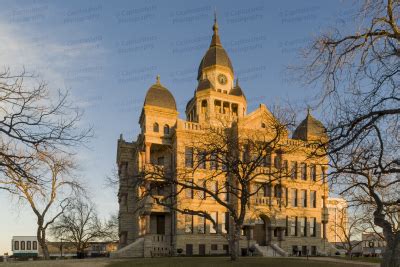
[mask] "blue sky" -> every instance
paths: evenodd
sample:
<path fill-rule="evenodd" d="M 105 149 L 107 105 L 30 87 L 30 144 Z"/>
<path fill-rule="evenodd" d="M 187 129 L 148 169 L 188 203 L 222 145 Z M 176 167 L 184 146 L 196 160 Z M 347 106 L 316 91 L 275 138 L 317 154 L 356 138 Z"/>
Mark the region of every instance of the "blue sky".
<path fill-rule="evenodd" d="M 313 37 L 330 26 L 345 28 L 351 26 L 351 14 L 355 12 L 354 2 L 337 0 L 325 1 L 182 1 L 164 1 L 158 0 L 136 1 L 106 1 L 99 0 L 77 1 L 23 0 L 3 0 L 0 12 L 0 67 L 8 66 L 17 72 L 23 66 L 29 71 L 34 71 L 47 81 L 52 89 L 68 89 L 75 103 L 85 109 L 84 124 L 93 126 L 96 136 L 89 145 L 91 149 L 82 149 L 79 154 L 81 168 L 80 175 L 103 217 L 117 211 L 116 191 L 105 186 L 105 177 L 110 174 L 115 163 L 117 138 L 121 132 L 126 140 L 135 140 L 139 130 L 138 120 L 146 91 L 154 82 L 157 74 L 161 75 L 161 81 L 175 96 L 181 118 L 184 118 L 184 110 L 186 103 L 193 95 L 196 84 L 197 67 L 211 40 L 214 8 L 217 10 L 221 40 L 232 61 L 235 72 L 246 95 L 250 111 L 261 103 L 271 106 L 288 99 L 298 107 L 304 107 L 304 112 L 299 114 L 298 121 L 305 116 L 305 100 L 312 95 L 311 91 L 296 84 L 287 82 L 292 78 L 285 75 L 285 67 L 296 62 L 296 53 Z M 29 208 L 20 204 L 4 192 L 0 192 L 0 254 L 9 251 L 12 235 L 35 235 L 35 220 Z M 318 109 L 315 113 L 318 118 Z"/>

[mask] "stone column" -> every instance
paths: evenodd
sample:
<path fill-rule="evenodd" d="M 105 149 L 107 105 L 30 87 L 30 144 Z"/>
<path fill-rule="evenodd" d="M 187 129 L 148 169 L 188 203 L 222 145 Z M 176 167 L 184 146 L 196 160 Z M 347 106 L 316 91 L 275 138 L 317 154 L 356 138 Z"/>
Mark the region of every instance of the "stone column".
<path fill-rule="evenodd" d="M 151 143 L 147 143 L 146 141 L 145 146 L 145 163 L 147 164 L 151 163 L 150 160 L 150 155 Z"/>
<path fill-rule="evenodd" d="M 145 234 L 150 234 L 151 232 L 151 222 L 150 215 L 146 215 L 145 219 L 146 217 L 145 224 L 146 222 L 146 226 L 145 230 L 146 228 Z"/>

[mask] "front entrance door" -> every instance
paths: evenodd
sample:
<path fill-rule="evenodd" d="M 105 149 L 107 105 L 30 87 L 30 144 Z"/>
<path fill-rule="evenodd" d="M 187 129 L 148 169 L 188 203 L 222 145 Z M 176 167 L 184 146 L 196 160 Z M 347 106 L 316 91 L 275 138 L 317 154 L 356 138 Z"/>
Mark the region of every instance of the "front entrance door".
<path fill-rule="evenodd" d="M 157 218 L 157 234 L 164 235 L 165 233 L 165 215 L 157 215 L 156 220 Z"/>
<path fill-rule="evenodd" d="M 261 224 L 255 224 L 254 231 L 253 236 L 254 234 L 254 238 L 259 245 L 261 246 L 265 246 L 266 244 L 266 234 L 265 223 Z"/>

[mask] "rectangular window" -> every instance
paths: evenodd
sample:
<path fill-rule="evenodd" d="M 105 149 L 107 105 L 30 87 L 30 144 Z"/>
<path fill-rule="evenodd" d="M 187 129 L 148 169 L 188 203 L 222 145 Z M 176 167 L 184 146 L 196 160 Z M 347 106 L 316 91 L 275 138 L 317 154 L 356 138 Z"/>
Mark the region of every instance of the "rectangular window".
<path fill-rule="evenodd" d="M 199 235 L 200 234 L 205 234 L 205 229 L 206 229 L 205 225 L 205 221 L 206 221 L 204 217 L 200 216 L 198 216 L 198 224 L 197 226 Z"/>
<path fill-rule="evenodd" d="M 199 152 L 198 155 L 198 168 L 201 169 L 205 169 L 206 167 L 206 154 L 203 150 L 202 152 Z"/>
<path fill-rule="evenodd" d="M 316 235 L 316 218 L 311 218 L 310 221 L 310 236 L 315 237 Z"/>
<path fill-rule="evenodd" d="M 198 199 L 202 199 L 202 200 L 206 199 L 206 192 L 203 190 L 197 190 L 196 194 L 197 194 Z M 206 184 L 205 180 L 201 179 L 197 182 L 196 186 L 206 188 Z"/>
<path fill-rule="evenodd" d="M 211 224 L 210 227 L 210 232 L 211 234 L 215 234 L 217 233 L 218 219 L 218 213 L 216 212 L 211 212 L 210 214 L 211 218 L 215 221 L 216 224 L 214 225 L 211 221 L 210 224 Z"/>
<path fill-rule="evenodd" d="M 186 198 L 193 199 L 193 189 L 191 188 L 185 188 L 185 194 Z M 186 182 L 187 186 L 192 186 L 193 184 L 193 180 L 187 180 Z"/>
<path fill-rule="evenodd" d="M 307 167 L 306 163 L 301 163 L 301 168 L 300 166 L 301 170 L 301 179 L 303 180 L 307 180 Z"/>
<path fill-rule="evenodd" d="M 263 164 L 261 164 L 265 167 L 270 167 L 271 165 L 271 153 L 268 152 L 265 156 L 263 160 Z"/>
<path fill-rule="evenodd" d="M 281 155 L 276 155 L 274 159 L 274 167 L 278 169 L 282 168 L 281 167 Z"/>
<path fill-rule="evenodd" d="M 300 199 L 301 197 L 301 203 L 302 207 L 307 207 L 307 190 L 301 190 L 301 194 Z"/>
<path fill-rule="evenodd" d="M 298 191 L 297 189 L 291 189 L 291 205 L 292 207 L 296 207 L 298 206 L 297 201 L 298 195 L 297 197 Z"/>
<path fill-rule="evenodd" d="M 214 153 L 211 154 L 210 163 L 210 169 L 213 170 L 219 169 L 218 168 L 218 158 L 216 154 Z"/>
<path fill-rule="evenodd" d="M 209 181 L 208 184 L 208 188 L 212 193 L 217 194 L 218 192 L 218 185 L 217 181 Z"/>
<path fill-rule="evenodd" d="M 185 147 L 185 167 L 192 168 L 193 168 L 193 148 L 189 147 Z"/>
<path fill-rule="evenodd" d="M 193 215 L 191 215 L 185 214 L 185 233 L 193 233 Z"/>
<path fill-rule="evenodd" d="M 270 184 L 265 184 L 265 192 L 264 196 L 269 197 L 273 196 L 272 195 L 272 185 Z"/>
<path fill-rule="evenodd" d="M 226 212 L 221 215 L 223 215 L 222 217 L 221 228 L 221 232 L 225 234 L 228 233 L 229 223 L 229 212 Z"/>
<path fill-rule="evenodd" d="M 310 166 L 310 174 L 312 181 L 316 182 L 316 167 L 314 164 Z"/>
<path fill-rule="evenodd" d="M 224 252 L 225 250 L 226 255 L 230 254 L 229 253 L 229 245 L 228 244 L 224 244 L 223 247 Z"/>
<path fill-rule="evenodd" d="M 300 223 L 300 236 L 306 236 L 306 219 L 305 217 L 301 217 L 300 219 L 299 217 Z"/>
<path fill-rule="evenodd" d="M 316 198 L 317 200 L 317 195 L 316 191 L 310 191 L 310 204 L 312 208 L 316 208 L 317 207 Z"/>
<path fill-rule="evenodd" d="M 282 171 L 284 176 L 287 177 L 289 173 L 289 171 L 288 160 L 284 160 L 283 162 Z"/>
<path fill-rule="evenodd" d="M 14 250 L 19 250 L 19 241 L 15 241 L 14 244 Z"/>
<path fill-rule="evenodd" d="M 25 250 L 25 241 L 21 241 L 21 250 Z"/>
<path fill-rule="evenodd" d="M 33 250 L 37 250 L 37 241 L 33 241 Z"/>
<path fill-rule="evenodd" d="M 218 245 L 216 244 L 211 244 L 211 250 L 218 250 Z"/>
<path fill-rule="evenodd" d="M 31 242 L 32 241 L 27 241 L 27 250 L 31 250 L 32 249 Z"/>
<path fill-rule="evenodd" d="M 293 236 L 297 236 L 297 217 L 291 217 L 290 224 L 291 224 L 290 227 L 290 235 Z"/>
<path fill-rule="evenodd" d="M 290 172 L 291 179 L 297 179 L 297 162 L 293 161 L 291 161 Z"/>

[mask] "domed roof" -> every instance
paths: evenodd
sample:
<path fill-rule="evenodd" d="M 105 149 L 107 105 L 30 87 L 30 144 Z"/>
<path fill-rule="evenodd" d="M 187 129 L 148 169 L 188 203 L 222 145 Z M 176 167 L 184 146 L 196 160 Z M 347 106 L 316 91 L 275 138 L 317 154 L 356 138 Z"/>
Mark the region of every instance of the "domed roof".
<path fill-rule="evenodd" d="M 199 80 L 201 78 L 204 68 L 216 65 L 224 66 L 230 68 L 233 74 L 233 67 L 229 57 L 227 53 L 223 47 L 222 46 L 219 35 L 218 34 L 218 25 L 215 18 L 215 21 L 213 27 L 214 34 L 213 34 L 210 46 L 201 61 L 198 70 L 198 75 L 197 79 Z"/>
<path fill-rule="evenodd" d="M 163 86 L 161 84 L 159 80 L 159 76 L 157 76 L 157 82 L 151 86 L 148 90 L 145 98 L 144 105 L 154 106 L 159 107 L 175 110 L 177 110 L 175 100 L 173 96 L 169 90 Z"/>
<path fill-rule="evenodd" d="M 311 115 L 309 109 L 308 112 L 307 116 L 299 125 L 296 129 L 293 134 L 293 139 L 298 139 L 306 141 L 313 140 L 317 140 L 326 139 L 327 137 L 326 129 L 322 123 Z"/>

